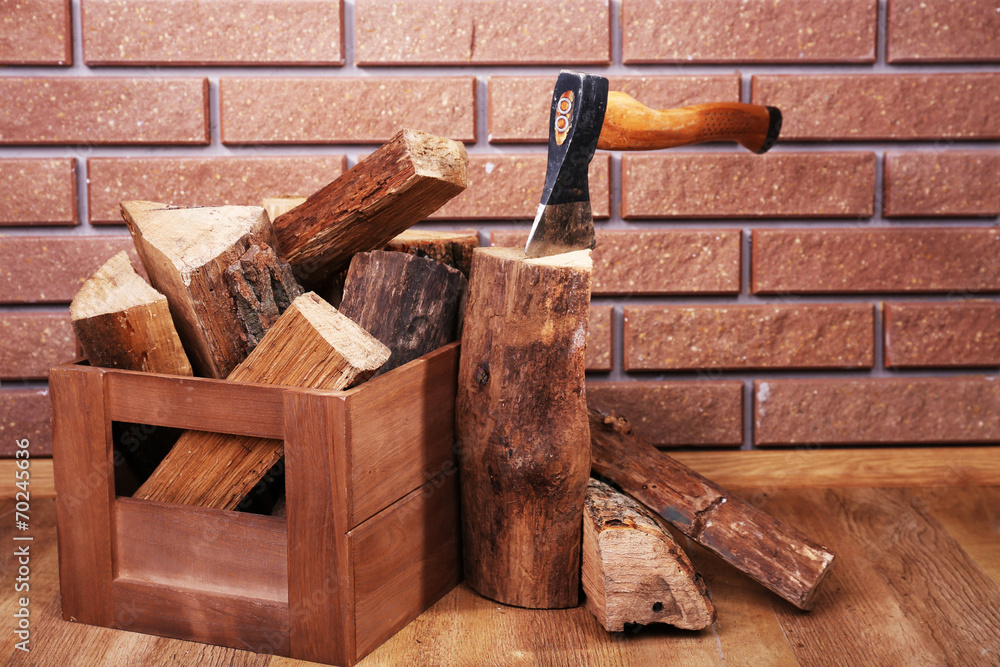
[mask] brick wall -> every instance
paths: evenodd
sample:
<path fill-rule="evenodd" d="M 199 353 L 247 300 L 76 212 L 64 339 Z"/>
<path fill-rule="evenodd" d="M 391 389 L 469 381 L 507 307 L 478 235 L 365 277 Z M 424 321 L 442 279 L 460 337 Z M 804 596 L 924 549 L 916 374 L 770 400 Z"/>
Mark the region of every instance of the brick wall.
<path fill-rule="evenodd" d="M 709 145 L 653 153 L 599 154 L 592 165 L 592 195 L 598 228 L 589 363 L 592 401 L 627 412 L 647 438 L 663 446 L 808 446 L 826 444 L 973 443 L 1000 442 L 1000 105 L 1000 9 L 986 0 L 409 0 L 211 0 L 0 0 L 0 82 L 0 452 L 9 454 L 15 437 L 30 437 L 39 455 L 48 451 L 46 368 L 75 354 L 66 308 L 77 286 L 107 257 L 130 244 L 115 208 L 121 198 L 145 198 L 180 204 L 258 203 L 262 196 L 306 195 L 332 179 L 402 127 L 423 129 L 467 142 L 470 154 L 470 188 L 423 225 L 432 228 L 478 228 L 484 242 L 523 243 L 544 177 L 548 108 L 554 76 L 562 66 L 606 74 L 615 88 L 659 109 L 707 101 L 743 100 L 781 106 L 785 116 L 784 139 L 771 154 L 758 158 L 732 145 Z"/>

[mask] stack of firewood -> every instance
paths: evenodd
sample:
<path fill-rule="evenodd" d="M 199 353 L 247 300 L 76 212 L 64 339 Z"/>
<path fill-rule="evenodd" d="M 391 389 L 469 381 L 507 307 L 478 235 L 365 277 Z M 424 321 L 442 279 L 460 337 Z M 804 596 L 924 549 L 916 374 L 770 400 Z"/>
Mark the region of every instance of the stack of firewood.
<path fill-rule="evenodd" d="M 463 191 L 467 183 L 467 155 L 463 144 L 421 132 L 405 130 L 330 184 L 304 200 L 265 200 L 265 206 L 183 207 L 145 201 L 122 201 L 121 210 L 150 284 L 137 273 L 124 252 L 110 259 L 81 289 L 70 306 L 74 329 L 90 364 L 112 368 L 334 390 L 348 388 L 430 352 L 457 337 L 472 247 L 479 244 L 475 233 L 406 232 L 408 228 Z M 139 498 L 225 509 L 235 509 L 282 456 L 282 441 L 204 432 L 185 432 L 134 495 Z"/>

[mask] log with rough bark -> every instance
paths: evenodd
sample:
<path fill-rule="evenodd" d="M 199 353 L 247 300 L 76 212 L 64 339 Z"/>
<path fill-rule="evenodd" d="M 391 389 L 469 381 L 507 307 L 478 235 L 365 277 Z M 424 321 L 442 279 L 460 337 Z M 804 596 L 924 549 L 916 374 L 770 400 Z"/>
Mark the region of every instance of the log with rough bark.
<path fill-rule="evenodd" d="M 589 475 L 589 442 L 584 383 L 584 352 L 587 334 L 592 263 L 589 250 L 528 260 L 519 248 L 478 248 L 474 254 L 460 358 L 456 415 L 460 457 L 465 575 L 471 586 L 486 597 L 513 605 L 535 608 L 563 608 L 578 605 L 583 499 Z"/>
<path fill-rule="evenodd" d="M 90 278 L 83 284 L 70 305 L 70 315 L 74 331 L 91 365 L 111 368 L 177 375 L 193 375 L 192 368 L 173 323 L 166 298 L 146 283 L 136 272 L 126 252 L 122 251 L 111 258 Z"/>
<path fill-rule="evenodd" d="M 313 286 L 346 267 L 355 253 L 382 248 L 395 236 L 434 211 L 466 188 L 468 155 L 461 143 L 413 130 L 402 130 L 388 142 L 327 186 L 312 195 L 305 202 L 273 220 L 273 228 L 282 253 L 304 284 Z"/>
<path fill-rule="evenodd" d="M 373 251 L 354 255 L 344 285 L 340 311 L 364 328 L 392 351 L 391 359 L 376 372 L 381 374 L 430 352 L 456 339 L 461 301 L 467 282 L 461 271 L 428 258 L 397 252 Z"/>
<path fill-rule="evenodd" d="M 467 279 L 470 273 L 473 250 L 479 246 L 478 233 L 474 230 L 439 231 L 408 229 L 390 240 L 385 249 L 413 254 L 438 261 L 458 269 Z"/>
<path fill-rule="evenodd" d="M 600 481 L 591 479 L 587 488 L 583 525 L 582 579 L 588 608 L 607 631 L 623 631 L 626 624 L 666 623 L 683 629 L 701 630 L 715 621 L 715 610 L 703 580 L 686 554 L 671 536 L 662 519 L 632 499 Z"/>
<path fill-rule="evenodd" d="M 121 203 L 122 212 L 152 285 L 166 296 L 178 331 L 198 374 L 223 379 L 246 357 L 263 335 L 301 291 L 288 266 L 278 258 L 269 222 L 263 208 L 239 206 L 207 207 L 175 207 L 153 202 L 130 201 Z"/>
<path fill-rule="evenodd" d="M 369 378 L 389 357 L 390 351 L 362 328 L 312 293 L 306 293 L 295 300 L 271 328 L 251 354 L 230 374 L 228 380 L 335 390 L 345 389 Z M 223 509 L 234 509 L 283 454 L 283 441 L 196 431 L 184 433 L 158 468 L 135 494 L 137 498 Z"/>
<path fill-rule="evenodd" d="M 592 443 L 592 467 L 594 472 L 612 481 L 624 491 L 655 511 L 678 530 L 800 609 L 809 610 L 814 606 L 817 594 L 835 559 L 832 552 L 798 531 L 720 487 L 639 438 L 625 418 L 605 415 L 591 408 L 589 412 Z"/>

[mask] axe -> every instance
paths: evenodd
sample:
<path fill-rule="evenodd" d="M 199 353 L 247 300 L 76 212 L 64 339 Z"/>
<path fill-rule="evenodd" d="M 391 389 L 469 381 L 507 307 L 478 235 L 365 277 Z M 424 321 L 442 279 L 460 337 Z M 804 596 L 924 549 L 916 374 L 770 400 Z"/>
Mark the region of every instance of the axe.
<path fill-rule="evenodd" d="M 552 99 L 547 171 L 541 201 L 531 229 L 525 251 L 528 257 L 539 257 L 595 247 L 593 220 L 589 197 L 588 168 L 596 149 L 613 150 L 650 150 L 717 141 L 735 141 L 757 154 L 767 152 L 776 142 L 781 126 L 782 118 L 780 110 L 774 107 L 737 103 L 710 103 L 665 110 L 649 109 L 625 93 L 609 91 L 608 79 L 599 76 L 563 71 L 558 77 Z"/>

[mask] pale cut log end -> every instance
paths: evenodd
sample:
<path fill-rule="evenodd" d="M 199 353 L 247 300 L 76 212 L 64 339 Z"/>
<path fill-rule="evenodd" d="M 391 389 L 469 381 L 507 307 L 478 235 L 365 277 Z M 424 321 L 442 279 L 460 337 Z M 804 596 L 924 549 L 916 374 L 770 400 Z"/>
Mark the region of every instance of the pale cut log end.
<path fill-rule="evenodd" d="M 468 157 L 464 144 L 423 131 L 411 129 L 403 129 L 390 141 L 395 141 L 398 136 L 406 146 L 416 174 L 452 184 L 463 191 L 468 185 L 467 173 Z"/>
<path fill-rule="evenodd" d="M 593 268 L 592 250 L 579 250 L 547 256 L 534 258 L 528 258 L 522 248 L 500 247 L 476 248 L 475 253 L 482 253 L 498 259 L 510 261 L 521 261 L 528 265 L 533 266 L 557 268 L 564 268 L 573 270 L 591 272 Z"/>
<path fill-rule="evenodd" d="M 626 624 L 666 623 L 683 629 L 701 630 L 715 621 L 716 613 L 703 580 L 682 548 L 674 541 L 661 519 L 628 496 L 592 478 L 588 485 L 584 512 L 583 582 L 588 608 L 608 631 L 623 631 Z"/>
<path fill-rule="evenodd" d="M 121 251 L 106 261 L 93 276 L 85 282 L 72 301 L 70 307 L 70 316 L 73 321 L 124 310 L 136 306 L 144 306 L 157 303 L 167 304 L 167 298 L 151 287 L 139 276 L 125 251 Z"/>
<path fill-rule="evenodd" d="M 272 223 L 279 216 L 284 214 L 306 201 L 307 197 L 271 197 L 267 198 L 263 198 L 261 204 L 268 216 L 268 218 Z"/>

